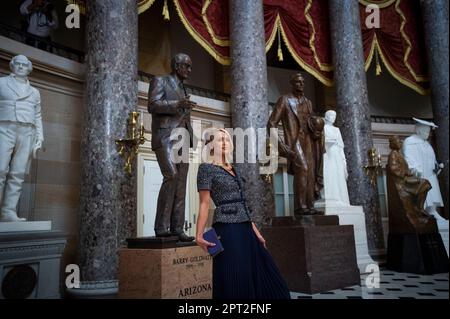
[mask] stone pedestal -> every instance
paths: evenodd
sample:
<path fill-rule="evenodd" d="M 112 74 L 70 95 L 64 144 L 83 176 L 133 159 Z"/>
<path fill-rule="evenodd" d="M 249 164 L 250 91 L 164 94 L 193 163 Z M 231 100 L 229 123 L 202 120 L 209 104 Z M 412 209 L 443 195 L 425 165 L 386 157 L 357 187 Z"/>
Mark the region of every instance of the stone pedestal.
<path fill-rule="evenodd" d="M 190 245 L 184 244 L 180 247 L 156 249 L 132 249 L 128 248 L 119 250 L 119 268 L 118 272 L 119 288 L 119 298 L 132 298 L 139 299 L 144 298 L 167 299 L 208 299 L 212 298 L 212 258 L 199 247 L 191 243 Z"/>
<path fill-rule="evenodd" d="M 61 271 L 60 267 L 62 254 L 64 250 L 66 242 L 66 238 L 64 234 L 58 231 L 43 231 L 35 232 L 31 231 L 29 232 L 6 232 L 0 233 L 0 299 L 28 299 L 60 298 L 60 279 Z"/>
<path fill-rule="evenodd" d="M 284 219 L 283 226 L 274 226 L 263 228 L 262 231 L 267 243 L 269 250 L 288 285 L 291 291 L 313 294 L 360 284 L 360 275 L 356 259 L 356 253 L 353 226 L 349 225 L 342 226 L 334 225 L 300 226 L 293 219 L 290 226 Z"/>
<path fill-rule="evenodd" d="M 362 206 L 346 206 L 348 207 L 337 206 L 325 201 L 320 201 L 315 204 L 315 208 L 319 210 L 324 211 L 326 215 L 339 215 L 339 225 L 353 225 L 358 266 L 361 273 L 366 273 L 366 267 L 370 264 L 376 264 L 369 254 L 367 240 L 365 217 Z"/>
<path fill-rule="evenodd" d="M 387 268 L 395 271 L 402 272 L 422 274 L 448 273 L 449 269 L 448 265 L 449 261 L 440 234 L 436 233 L 421 234 L 403 234 L 389 233 L 388 239 L 387 262 Z"/>
<path fill-rule="evenodd" d="M 39 231 L 47 231 L 51 230 L 51 225 L 52 225 L 51 221 L 22 221 L 20 222 L 0 222 L 0 233 L 13 232 L 18 232 Z"/>

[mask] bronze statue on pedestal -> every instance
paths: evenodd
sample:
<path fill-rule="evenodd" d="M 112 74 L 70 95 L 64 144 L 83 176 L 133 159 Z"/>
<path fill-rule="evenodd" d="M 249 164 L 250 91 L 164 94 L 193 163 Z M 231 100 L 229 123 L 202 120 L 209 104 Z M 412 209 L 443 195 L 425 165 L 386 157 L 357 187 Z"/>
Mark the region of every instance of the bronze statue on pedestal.
<path fill-rule="evenodd" d="M 424 204 L 428 191 L 432 188 L 428 180 L 415 176 L 410 170 L 405 159 L 401 153 L 402 144 L 398 136 L 394 136 L 389 139 L 391 152 L 389 155 L 387 167 L 387 186 L 389 206 L 389 233 L 433 233 L 438 231 L 435 218 L 427 213 L 424 208 Z"/>
<path fill-rule="evenodd" d="M 177 236 L 180 241 L 193 241 L 194 237 L 188 236 L 184 233 L 186 184 L 189 162 L 174 163 L 171 155 L 174 151 L 174 145 L 177 141 L 170 140 L 170 136 L 173 129 L 184 128 L 189 132 L 190 147 L 193 147 L 193 136 L 190 118 L 190 111 L 197 104 L 190 100 L 185 91 L 183 81 L 187 79 L 191 71 L 192 62 L 188 55 L 179 52 L 171 61 L 172 72 L 168 75 L 154 77 L 150 84 L 148 98 L 148 110 L 152 115 L 152 148 L 156 155 L 158 163 L 164 178 L 158 197 L 155 225 L 155 233 L 157 237 Z M 183 149 L 175 150 L 181 157 Z"/>
<path fill-rule="evenodd" d="M 284 95 L 279 98 L 269 119 L 268 124 L 268 129 L 273 128 L 277 128 L 280 121 L 282 122 L 284 133 L 284 140 L 278 137 L 279 143 L 279 150 L 280 156 L 287 158 L 288 166 L 288 173 L 294 175 L 294 211 L 295 215 L 309 215 L 324 214 L 314 209 L 314 203 L 320 196 L 320 192 L 323 187 L 323 169 L 324 137 L 323 130 L 325 122 L 322 117 L 314 116 L 312 103 L 304 94 L 304 78 L 299 72 L 291 77 L 290 83 L 293 89 L 292 93 Z"/>

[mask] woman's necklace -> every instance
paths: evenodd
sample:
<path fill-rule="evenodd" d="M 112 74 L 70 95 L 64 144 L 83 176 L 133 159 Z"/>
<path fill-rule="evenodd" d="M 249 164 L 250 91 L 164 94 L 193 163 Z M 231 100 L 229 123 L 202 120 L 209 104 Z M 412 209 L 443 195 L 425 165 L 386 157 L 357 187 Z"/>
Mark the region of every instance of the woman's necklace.
<path fill-rule="evenodd" d="M 227 165 L 222 165 L 222 167 L 226 169 L 226 170 L 231 172 L 233 170 L 231 164 L 225 164 Z"/>
<path fill-rule="evenodd" d="M 225 164 L 221 163 L 217 163 L 215 164 L 224 168 L 224 169 L 228 171 L 232 171 L 233 169 L 232 170 L 232 165 L 228 163 Z"/>

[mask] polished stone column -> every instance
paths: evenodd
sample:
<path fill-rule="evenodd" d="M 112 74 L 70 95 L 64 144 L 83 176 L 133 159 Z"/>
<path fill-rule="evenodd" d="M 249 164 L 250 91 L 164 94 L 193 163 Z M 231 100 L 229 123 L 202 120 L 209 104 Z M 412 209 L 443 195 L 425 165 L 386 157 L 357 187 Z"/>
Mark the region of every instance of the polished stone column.
<path fill-rule="evenodd" d="M 332 48 L 335 70 L 336 96 L 336 109 L 344 143 L 349 175 L 348 182 L 350 201 L 352 205 L 363 206 L 366 222 L 369 249 L 373 252 L 384 247 L 382 227 L 378 201 L 377 190 L 370 182 L 363 169 L 368 160 L 367 151 L 373 146 L 371 128 L 371 123 L 363 52 L 358 0 L 330 0 L 329 5 Z"/>
<path fill-rule="evenodd" d="M 231 52 L 231 111 L 233 128 L 252 129 L 266 128 L 269 115 L 269 110 L 267 96 L 267 71 L 265 49 L 265 39 L 262 0 L 229 0 L 229 5 Z M 272 185 L 264 181 L 259 173 L 258 164 L 249 163 L 246 159 L 246 163 L 236 164 L 243 170 L 244 186 L 248 207 L 259 224 L 267 217 L 273 216 L 275 211 Z"/>
<path fill-rule="evenodd" d="M 436 129 L 437 151 L 437 158 L 446 164 L 442 178 L 445 184 L 445 188 L 441 190 L 446 206 L 447 213 L 448 212 L 449 188 L 449 90 L 449 4 L 448 0 L 420 0 L 425 32 L 425 38 L 427 51 L 429 72 L 431 89 L 431 97 L 433 113 L 433 121 L 440 127 Z"/>
<path fill-rule="evenodd" d="M 124 160 L 119 156 L 115 143 L 115 139 L 126 137 L 128 113 L 136 108 L 138 97 L 137 68 L 138 46 L 138 14 L 136 0 L 87 0 L 87 65 L 86 91 L 81 146 L 81 176 L 79 232 L 79 263 L 82 282 L 87 282 L 84 288 L 93 290 L 101 288 L 110 292 L 117 290 L 118 248 L 124 245 L 127 237 L 135 236 L 136 228 L 136 193 L 135 172 L 130 177 L 124 170 Z"/>

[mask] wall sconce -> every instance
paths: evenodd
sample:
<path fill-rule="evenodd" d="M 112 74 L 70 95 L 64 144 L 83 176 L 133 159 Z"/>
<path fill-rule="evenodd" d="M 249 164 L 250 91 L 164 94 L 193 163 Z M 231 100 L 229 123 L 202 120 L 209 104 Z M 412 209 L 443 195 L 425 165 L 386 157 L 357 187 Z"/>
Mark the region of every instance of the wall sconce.
<path fill-rule="evenodd" d="M 363 167 L 367 176 L 369 176 L 372 186 L 376 186 L 377 176 L 382 174 L 382 170 L 381 159 L 381 155 L 377 153 L 376 149 L 375 148 L 371 148 L 368 152 L 369 163 Z"/>
<path fill-rule="evenodd" d="M 264 174 L 264 178 L 263 176 L 264 181 L 268 183 L 272 183 L 273 178 L 272 175 L 273 174 Z"/>
<path fill-rule="evenodd" d="M 124 169 L 127 173 L 131 175 L 132 169 L 132 163 L 138 152 L 139 146 L 145 143 L 146 139 L 144 135 L 145 131 L 143 123 L 143 119 L 141 115 L 140 124 L 138 128 L 138 121 L 140 114 L 135 111 L 131 111 L 129 117 L 127 120 L 127 138 L 117 139 L 115 142 L 118 148 L 118 152 L 121 157 L 125 160 L 125 164 Z"/>

